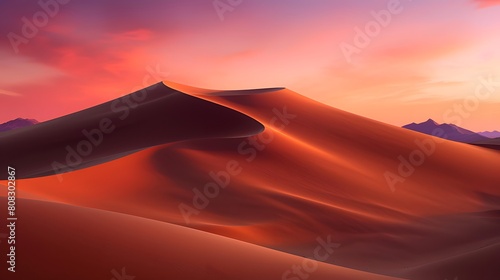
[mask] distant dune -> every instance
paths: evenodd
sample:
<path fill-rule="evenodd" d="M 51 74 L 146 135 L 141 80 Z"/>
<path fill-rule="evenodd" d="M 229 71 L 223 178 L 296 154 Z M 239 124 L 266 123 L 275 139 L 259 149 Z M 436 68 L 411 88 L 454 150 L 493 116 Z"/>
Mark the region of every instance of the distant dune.
<path fill-rule="evenodd" d="M 31 200 L 25 210 L 43 217 L 66 213 L 46 225 L 57 225 L 53 232 L 66 236 L 61 244 L 88 244 L 89 240 L 98 240 L 92 246 L 104 247 L 91 260 L 92 272 L 103 273 L 114 267 L 134 268 L 137 277 L 152 279 L 146 267 L 167 278 L 186 274 L 187 279 L 199 279 L 198 271 L 205 271 L 207 279 L 281 279 L 279 272 L 299 258 L 288 255 L 310 256 L 318 245 L 318 238 L 329 238 L 340 245 L 325 261 L 309 279 L 386 279 L 366 272 L 406 279 L 438 280 L 449 279 L 495 279 L 500 277 L 500 269 L 491 261 L 499 258 L 500 211 L 500 152 L 471 145 L 445 140 L 378 122 L 329 107 L 284 88 L 237 91 L 207 90 L 167 82 L 153 86 L 151 100 L 138 104 L 121 125 L 119 114 L 114 115 L 108 103 L 27 129 L 23 133 L 0 136 L 0 147 L 14 150 L 24 156 L 16 158 L 16 167 L 24 178 L 50 174 L 52 160 L 64 161 L 66 146 L 75 146 L 83 138 L 80 131 L 98 126 L 101 118 L 110 118 L 117 127 L 104 137 L 102 144 L 73 168 L 78 170 L 62 174 L 19 180 L 19 197 Z M 36 231 L 25 228 L 25 243 L 49 240 L 50 230 Z M 91 255 L 84 245 L 74 245 L 74 258 L 89 259 Z M 40 228 L 45 221 L 26 214 L 26 226 L 33 224 Z M 73 272 L 71 257 L 57 262 Z M 68 246 L 61 245 L 50 252 L 64 255 Z M 40 256 L 38 266 L 49 265 Z M 226 237 L 250 243 L 243 245 Z M 127 240 L 132 247 L 121 247 Z M 259 265 L 263 261 L 276 265 Z M 170 224 L 201 230 L 196 231 Z M 338 266 L 353 268 L 345 271 Z M 12 160 L 15 152 L 6 157 Z M 112 240 L 109 246 L 102 242 Z"/>

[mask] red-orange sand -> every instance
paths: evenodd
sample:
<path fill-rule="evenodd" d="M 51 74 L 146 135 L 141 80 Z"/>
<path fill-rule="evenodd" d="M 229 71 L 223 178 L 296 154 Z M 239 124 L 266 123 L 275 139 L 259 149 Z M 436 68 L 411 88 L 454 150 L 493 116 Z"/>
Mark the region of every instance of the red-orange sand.
<path fill-rule="evenodd" d="M 227 118 L 239 117 L 237 130 L 221 121 L 218 135 L 186 137 L 148 148 L 149 143 L 141 143 L 143 150 L 111 161 L 105 150 L 101 150 L 89 167 L 64 174 L 18 180 L 18 197 L 28 199 L 19 201 L 21 225 L 18 230 L 23 239 L 20 243 L 19 271 L 34 267 L 46 274 L 76 279 L 111 279 L 110 270 L 125 267 L 138 279 L 281 279 L 283 273 L 295 262 L 301 262 L 301 258 L 290 255 L 311 256 L 318 244 L 316 239 L 329 237 L 340 245 L 322 265 L 306 279 L 385 279 L 366 272 L 408 279 L 498 279 L 500 271 L 495 262 L 500 256 L 500 152 L 470 145 L 442 140 L 361 117 L 323 105 L 286 89 L 235 91 L 204 90 L 166 82 L 165 91 L 177 90 L 198 100 L 205 100 L 238 112 Z M 408 178 L 397 173 L 402 157 L 406 159 L 419 148 L 415 141 L 426 144 L 430 152 Z M 137 143 L 130 143 L 131 138 L 103 138 L 124 153 L 137 150 Z M 195 193 L 218 184 L 217 193 L 196 198 Z M 182 114 L 205 118 L 211 117 L 190 110 L 187 100 Z M 390 186 L 386 178 L 387 171 L 402 179 Z M 162 129 L 161 123 L 154 123 L 158 128 L 143 131 L 148 138 Z M 263 125 L 266 131 L 261 132 L 251 119 Z M 81 274 L 70 275 L 82 263 Z M 203 209 L 196 208 L 192 200 L 204 205 Z M 30 166 L 37 170 L 45 169 L 35 163 Z M 147 103 L 144 108 L 139 114 L 149 111 Z M 55 265 L 49 260 L 57 255 Z M 22 161 L 15 168 L 22 169 Z"/>

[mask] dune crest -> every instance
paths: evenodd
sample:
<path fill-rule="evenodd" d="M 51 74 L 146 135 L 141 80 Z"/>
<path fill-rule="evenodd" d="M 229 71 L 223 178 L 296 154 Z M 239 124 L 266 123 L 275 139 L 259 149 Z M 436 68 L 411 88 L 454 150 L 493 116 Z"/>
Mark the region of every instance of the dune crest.
<path fill-rule="evenodd" d="M 172 142 L 204 138 L 233 137 L 243 137 L 253 135 L 262 131 L 264 127 L 259 123 L 245 115 L 213 103 L 189 96 L 158 83 L 147 88 L 91 108 L 20 130 L 2 133 L 0 137 L 0 151 L 3 156 L 0 160 L 0 166 L 20 166 L 18 178 L 27 178 L 60 174 L 109 161 L 148 147 Z M 6 179 L 6 174 L 0 173 L 0 179 Z"/>
<path fill-rule="evenodd" d="M 214 127 L 181 122 L 185 135 L 191 135 L 188 130 L 196 129 L 196 137 L 177 137 L 175 141 L 154 142 L 154 146 L 114 160 L 64 174 L 62 183 L 56 175 L 20 180 L 19 192 L 21 197 L 118 212 L 185 226 L 297 255 L 305 255 L 313 250 L 318 236 L 332 236 L 336 243 L 342 244 L 333 257 L 325 261 L 332 264 L 401 278 L 442 280 L 453 275 L 471 275 L 466 271 L 478 271 L 477 277 L 499 276 L 496 272 L 482 269 L 480 262 L 470 262 L 470 266 L 454 266 L 453 262 L 462 263 L 470 256 L 492 256 L 490 251 L 480 255 L 472 253 L 483 248 L 497 248 L 500 221 L 498 215 L 477 213 L 496 213 L 500 208 L 500 152 L 441 139 L 378 122 L 327 106 L 283 88 L 237 91 L 206 90 L 165 82 L 177 100 L 185 100 L 190 107 L 193 102 L 225 119 L 229 113 L 239 119 L 204 138 Z M 417 151 L 424 155 L 409 175 L 400 173 L 401 167 Z M 133 151 L 140 139 L 116 137 L 115 142 L 125 146 L 124 150 Z M 141 111 L 140 121 L 163 114 L 163 109 Z M 387 172 L 402 178 L 391 186 L 386 176 Z M 162 108 L 169 102 L 162 98 Z M 198 114 L 193 122 L 203 119 Z"/>

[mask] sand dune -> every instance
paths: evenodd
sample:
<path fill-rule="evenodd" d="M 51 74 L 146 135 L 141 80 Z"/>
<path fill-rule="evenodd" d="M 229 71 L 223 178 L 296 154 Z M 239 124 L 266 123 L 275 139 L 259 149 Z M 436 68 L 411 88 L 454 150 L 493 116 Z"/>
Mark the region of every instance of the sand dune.
<path fill-rule="evenodd" d="M 492 149 L 499 150 L 500 150 L 500 138 L 492 138 L 494 139 L 489 139 L 487 140 L 474 143 L 473 144 L 478 146 Z"/>
<path fill-rule="evenodd" d="M 139 148 L 162 143 L 150 142 L 137 146 L 138 139 L 110 135 L 109 147 L 119 147 L 122 153 L 134 153 L 105 163 L 88 161 L 90 167 L 67 173 L 61 177 L 53 176 L 19 180 L 19 193 L 21 197 L 118 212 L 169 223 L 173 223 L 298 255 L 306 255 L 314 249 L 318 237 L 330 236 L 341 245 L 326 262 L 359 270 L 412 279 L 451 279 L 459 273 L 460 279 L 496 279 L 500 273 L 485 268 L 480 259 L 491 257 L 493 253 L 475 254 L 484 248 L 496 248 L 500 231 L 497 215 L 479 215 L 500 209 L 500 154 L 496 151 L 435 138 L 361 117 L 323 105 L 286 89 L 231 91 L 204 90 L 166 82 L 167 87 L 161 85 L 157 92 L 174 92 L 178 99 L 187 100 L 181 106 L 190 106 L 196 99 L 202 108 L 213 108 L 212 112 L 222 110 L 221 119 L 230 115 L 240 118 L 203 137 L 214 126 L 201 130 L 193 123 L 209 115 L 194 115 L 189 127 L 178 115 L 167 115 L 181 122 L 176 128 L 185 127 L 184 136 L 195 128 L 200 134 L 169 141 L 174 130 L 168 130 L 170 137 L 163 138 L 150 134 L 152 138 L 164 141 L 162 145 L 135 152 Z M 398 173 L 398 167 L 420 151 L 423 156 L 409 176 Z M 475 258 L 466 269 L 476 272 L 475 278 L 460 268 L 468 258 Z M 17 169 L 36 170 L 26 162 L 19 161 Z M 164 108 L 145 116 L 141 121 L 163 114 Z M 209 185 L 219 191 L 200 196 Z M 399 179 L 388 182 L 386 177 L 389 172 Z M 101 155 L 112 156 L 108 149 L 103 149 Z M 162 105 L 172 108 L 181 105 L 171 106 L 166 99 Z M 33 165 L 44 166 L 44 162 L 36 161 Z M 259 134 L 262 125 L 266 130 Z M 137 115 L 151 111 L 146 109 Z"/>
<path fill-rule="evenodd" d="M 141 149 L 170 142 L 201 138 L 228 137 L 239 137 L 252 135 L 263 130 L 263 126 L 254 120 L 240 113 L 200 99 L 191 97 L 158 84 L 145 89 L 112 101 L 66 116 L 30 127 L 0 134 L 0 151 L 3 156 L 0 160 L 0 166 L 20 166 L 18 177 L 25 178 L 49 175 L 75 170 L 105 162 Z M 6 179 L 6 174 L 0 173 L 0 179 Z"/>
<path fill-rule="evenodd" d="M 301 266 L 304 259 L 296 256 L 208 233 L 156 221 L 122 214 L 61 204 L 22 199 L 18 203 L 24 206 L 20 208 L 17 232 L 17 272 L 11 273 L 7 279 L 29 279 L 35 275 L 40 279 L 111 279 L 117 275 L 122 279 L 134 279 L 129 277 L 150 279 L 279 279 L 294 266 Z M 380 276 L 317 262 L 305 267 L 310 270 L 310 279 L 371 279 L 388 280 L 397 278 Z M 8 201 L 3 197 L 0 201 L 2 205 Z M 1 275 L 8 274 L 2 270 Z"/>

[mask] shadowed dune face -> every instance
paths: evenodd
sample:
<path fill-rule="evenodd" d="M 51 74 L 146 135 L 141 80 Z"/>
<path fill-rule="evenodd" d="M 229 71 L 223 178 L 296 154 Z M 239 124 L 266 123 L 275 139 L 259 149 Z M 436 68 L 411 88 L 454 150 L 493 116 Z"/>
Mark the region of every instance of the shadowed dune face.
<path fill-rule="evenodd" d="M 500 150 L 500 138 L 492 138 L 494 139 L 489 139 L 485 141 L 482 141 L 475 143 L 472 144 L 475 145 L 491 149 Z"/>
<path fill-rule="evenodd" d="M 443 140 L 377 122 L 325 106 L 285 89 L 274 89 L 254 91 L 222 91 L 203 90 L 165 82 L 176 93 L 184 92 L 189 100 L 198 99 L 218 109 L 230 110 L 256 126 L 252 128 L 241 122 L 223 127 L 223 133 L 234 132 L 232 125 L 238 126 L 238 133 L 221 134 L 217 137 L 194 137 L 149 148 L 121 158 L 84 169 L 64 174 L 61 183 L 56 175 L 19 181 L 19 195 L 26 198 L 58 202 L 119 212 L 187 226 L 209 232 L 300 255 L 306 255 L 314 249 L 316 237 L 331 235 L 335 242 L 342 244 L 326 262 L 377 273 L 415 279 L 454 279 L 453 271 L 468 273 L 450 264 L 440 266 L 441 260 L 461 257 L 461 262 L 470 253 L 497 243 L 500 230 L 497 216 L 483 214 L 499 209 L 500 186 L 500 154 L 496 151 Z M 397 171 L 402 158 L 407 158 L 422 147 L 423 142 L 427 150 L 422 162 L 407 177 Z M 113 144 L 129 152 L 136 150 L 131 138 L 115 137 Z M 483 269 L 476 263 L 466 269 L 479 271 L 486 277 L 497 274 Z M 403 179 L 391 185 L 385 176 L 388 171 Z M 264 131 L 259 130 L 261 124 L 265 127 Z M 492 256 L 485 251 L 484 256 Z"/>
<path fill-rule="evenodd" d="M 263 126 L 254 120 L 233 110 L 189 96 L 169 88 L 160 83 L 118 99 L 66 116 L 31 127 L 1 134 L 0 139 L 0 151 L 3 156 L 0 162 L 0 166 L 22 166 L 17 177 L 22 178 L 51 175 L 98 164 L 152 146 L 166 143 L 191 139 L 221 137 L 239 137 L 252 135 L 263 130 Z M 5 179 L 6 174 L 1 174 L 0 178 Z"/>

